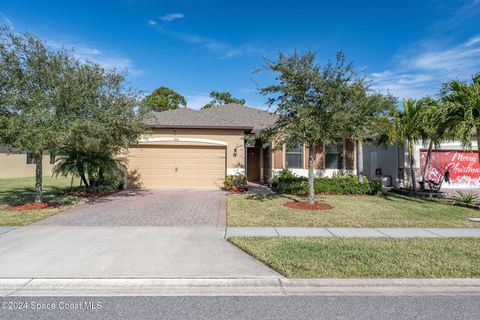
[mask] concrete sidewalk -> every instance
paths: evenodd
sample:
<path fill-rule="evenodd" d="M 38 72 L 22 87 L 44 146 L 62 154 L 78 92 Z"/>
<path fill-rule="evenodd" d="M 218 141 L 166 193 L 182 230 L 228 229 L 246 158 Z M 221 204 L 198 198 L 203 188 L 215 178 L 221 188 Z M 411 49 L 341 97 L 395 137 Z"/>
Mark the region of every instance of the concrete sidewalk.
<path fill-rule="evenodd" d="M 480 238 L 480 228 L 304 228 L 282 227 L 228 227 L 226 233 L 225 238 L 237 236 L 258 236 L 281 237 L 371 237 L 389 237 L 393 238 L 416 237 L 476 237 Z"/>
<path fill-rule="evenodd" d="M 480 296 L 480 279 L 286 279 L 282 278 L 260 279 L 120 279 L 0 279 L 0 296 L 287 296 L 310 295 L 384 295 L 398 296 L 405 295 L 473 295 Z"/>
<path fill-rule="evenodd" d="M 228 242 L 224 240 L 225 228 L 201 227 L 69 227 L 59 226 L 37 226 L 33 225 L 9 231 L 0 235 L 0 278 L 203 278 L 279 278 L 279 274 Z"/>

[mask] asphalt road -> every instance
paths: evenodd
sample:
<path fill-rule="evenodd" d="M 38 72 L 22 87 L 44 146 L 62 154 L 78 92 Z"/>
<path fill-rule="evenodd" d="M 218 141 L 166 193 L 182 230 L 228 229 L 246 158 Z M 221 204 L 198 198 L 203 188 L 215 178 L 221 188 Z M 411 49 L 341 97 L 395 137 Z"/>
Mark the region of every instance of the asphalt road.
<path fill-rule="evenodd" d="M 41 298 L 9 297 L 1 299 L 0 319 L 33 319 L 37 320 L 50 319 L 160 319 L 164 320 L 173 319 L 226 319 L 230 320 L 239 319 L 297 319 L 353 319 L 357 320 L 370 319 L 420 319 L 424 320 L 453 319 L 480 319 L 480 296 L 461 296 L 310 296 L 288 297 L 57 297 Z M 5 310 L 5 307 L 24 306 L 22 310 Z M 49 306 L 55 310 L 37 310 Z M 68 307 L 75 308 L 82 308 L 82 309 L 64 309 Z M 91 309 L 85 309 L 87 305 Z"/>

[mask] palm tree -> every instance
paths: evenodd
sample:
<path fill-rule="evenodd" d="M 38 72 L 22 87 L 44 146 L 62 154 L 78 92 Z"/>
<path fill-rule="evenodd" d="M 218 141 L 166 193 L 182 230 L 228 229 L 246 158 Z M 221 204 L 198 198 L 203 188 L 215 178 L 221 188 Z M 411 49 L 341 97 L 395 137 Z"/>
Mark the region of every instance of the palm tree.
<path fill-rule="evenodd" d="M 422 114 L 423 125 L 422 140 L 425 144 L 428 140 L 428 149 L 425 164 L 421 171 L 422 176 L 421 185 L 424 189 L 426 178 L 426 172 L 430 162 L 433 149 L 438 147 L 445 138 L 449 136 L 448 131 L 447 119 L 446 114 L 447 114 L 445 106 L 440 102 L 430 98 L 426 98 L 421 101 L 424 107 Z"/>
<path fill-rule="evenodd" d="M 61 175 L 66 176 L 79 177 L 88 191 L 98 191 L 99 188 L 117 187 L 123 178 L 124 166 L 124 159 L 116 157 L 106 152 L 83 152 L 76 150 L 62 150 L 55 163 L 53 171 L 56 176 Z"/>
<path fill-rule="evenodd" d="M 415 164 L 415 144 L 425 136 L 425 132 L 423 126 L 423 115 L 425 108 L 425 104 L 421 101 L 416 101 L 412 99 L 405 99 L 403 102 L 403 111 L 399 111 L 395 114 L 393 132 L 391 132 L 391 140 L 401 145 L 405 145 L 406 143 L 407 148 L 409 167 L 412 186 L 413 190 L 416 190 L 416 182 L 414 166 Z"/>
<path fill-rule="evenodd" d="M 477 130 L 477 151 L 480 151 L 480 80 L 480 73 L 479 73 L 472 77 L 472 83 L 470 84 L 464 81 L 457 80 L 453 80 L 445 84 L 442 93 L 442 99 L 448 109 L 447 120 L 450 127 L 460 139 L 464 147 L 470 149 L 472 148 L 472 131 Z"/>

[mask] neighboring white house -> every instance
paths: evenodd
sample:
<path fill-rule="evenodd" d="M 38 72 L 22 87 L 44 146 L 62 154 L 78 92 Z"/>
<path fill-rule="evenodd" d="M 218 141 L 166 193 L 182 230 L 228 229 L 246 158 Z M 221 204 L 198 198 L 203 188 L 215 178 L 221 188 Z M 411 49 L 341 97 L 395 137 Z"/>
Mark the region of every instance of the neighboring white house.
<path fill-rule="evenodd" d="M 429 167 L 427 169 L 427 179 L 435 180 L 442 177 L 447 169 L 450 173 L 450 184 L 444 183 L 443 187 L 463 189 L 480 188 L 480 167 L 479 156 L 477 147 L 476 136 L 472 136 L 472 150 L 465 150 L 459 141 L 445 141 L 438 148 L 433 151 Z M 373 144 L 365 144 L 363 148 L 363 174 L 370 179 L 375 180 L 382 179 L 385 185 L 390 186 L 401 186 L 410 181 L 408 154 L 405 146 L 400 146 L 396 144 L 389 145 L 387 148 L 379 147 Z M 415 145 L 415 164 L 414 168 L 418 182 L 421 178 L 421 172 L 424 165 L 427 153 L 428 145 L 424 145 L 421 141 Z"/>

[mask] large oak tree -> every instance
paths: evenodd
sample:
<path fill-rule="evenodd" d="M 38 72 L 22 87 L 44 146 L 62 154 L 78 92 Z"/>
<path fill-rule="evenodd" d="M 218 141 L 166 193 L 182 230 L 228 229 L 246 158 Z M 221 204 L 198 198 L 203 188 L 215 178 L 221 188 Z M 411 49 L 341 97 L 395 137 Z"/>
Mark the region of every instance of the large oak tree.
<path fill-rule="evenodd" d="M 35 163 L 35 202 L 42 202 L 42 156 L 45 151 L 55 149 L 64 138 L 64 132 L 59 121 L 60 91 L 65 80 L 70 58 L 65 51 L 52 51 L 40 40 L 28 33 L 20 34 L 13 33 L 7 27 L 1 27 L 0 32 L 0 143 L 19 150 L 32 152 Z"/>
<path fill-rule="evenodd" d="M 342 137 L 342 127 L 348 119 L 345 106 L 349 103 L 352 96 L 350 86 L 359 81 L 356 71 L 351 63 L 346 63 L 342 51 L 337 54 L 335 62 L 330 62 L 322 66 L 316 62 L 316 58 L 313 52 L 302 54 L 294 53 L 290 55 L 281 53 L 276 60 L 267 60 L 263 69 L 275 73 L 276 83 L 259 89 L 261 94 L 268 96 L 268 104 L 277 107 L 275 113 L 279 116 L 276 125 L 263 131 L 260 135 L 268 141 L 273 142 L 274 148 L 280 148 L 284 145 L 290 146 L 303 145 L 308 146 L 308 181 L 309 185 L 308 202 L 313 204 L 315 199 L 314 184 L 314 167 L 316 154 L 315 150 L 316 146 L 330 143 Z"/>
<path fill-rule="evenodd" d="M 138 108 L 138 95 L 125 86 L 125 77 L 114 70 L 106 70 L 94 63 L 80 61 L 70 52 L 65 50 L 55 51 L 33 35 L 26 33 L 13 33 L 7 28 L 0 28 L 0 143 L 19 150 L 32 152 L 35 160 L 35 202 L 42 202 L 42 154 L 47 151 L 54 151 L 60 155 L 60 162 L 64 164 L 70 158 L 70 168 L 65 167 L 59 172 L 79 175 L 86 185 L 105 181 L 106 172 L 117 155 L 134 143 L 145 130 Z"/>

